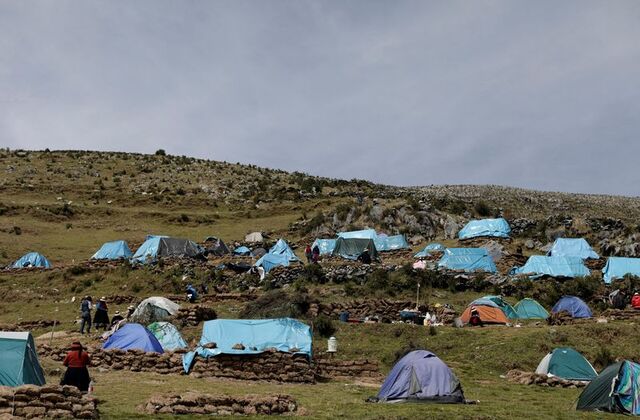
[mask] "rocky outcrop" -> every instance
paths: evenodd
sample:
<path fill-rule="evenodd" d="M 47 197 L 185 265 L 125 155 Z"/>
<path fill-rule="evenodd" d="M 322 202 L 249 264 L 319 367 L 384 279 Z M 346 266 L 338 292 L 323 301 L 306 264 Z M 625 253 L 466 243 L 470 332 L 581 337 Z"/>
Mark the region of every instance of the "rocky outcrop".
<path fill-rule="evenodd" d="M 98 400 L 87 395 L 83 395 L 76 387 L 53 385 L 38 386 L 32 385 L 25 385 L 15 388 L 0 386 L 0 415 L 12 415 L 19 418 L 71 418 L 94 419 L 99 418 L 98 406 Z"/>
<path fill-rule="evenodd" d="M 296 402 L 290 395 L 269 395 L 265 396 L 251 395 L 240 396 L 216 395 L 188 392 L 182 395 L 176 394 L 157 395 L 150 398 L 140 411 L 146 414 L 157 415 L 276 415 L 296 413 L 298 406 Z"/>

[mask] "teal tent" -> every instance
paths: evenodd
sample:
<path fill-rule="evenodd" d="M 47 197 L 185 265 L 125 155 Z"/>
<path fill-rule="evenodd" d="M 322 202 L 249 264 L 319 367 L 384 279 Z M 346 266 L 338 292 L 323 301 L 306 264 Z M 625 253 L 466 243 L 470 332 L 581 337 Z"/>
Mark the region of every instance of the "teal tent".
<path fill-rule="evenodd" d="M 517 313 L 511 305 L 507 302 L 503 300 L 501 296 L 489 295 L 480 298 L 475 300 L 469 305 L 472 306 L 478 305 L 485 306 L 492 306 L 500 308 L 509 319 L 517 319 L 518 317 Z"/>
<path fill-rule="evenodd" d="M 458 238 L 464 240 L 479 237 L 489 237 L 508 238 L 511 231 L 509 224 L 504 218 L 499 218 L 495 219 L 470 220 L 458 233 Z"/>
<path fill-rule="evenodd" d="M 564 379 L 569 380 L 590 381 L 597 377 L 597 373 L 591 364 L 580 353 L 573 349 L 568 347 L 563 347 L 554 349 L 543 358 L 536 369 L 536 373 L 545 375 L 554 376 Z"/>
<path fill-rule="evenodd" d="M 367 249 L 372 260 L 378 259 L 378 253 L 373 240 L 371 239 L 349 238 L 345 238 L 339 237 L 336 242 L 336 245 L 331 255 L 340 256 L 347 259 L 356 260 L 360 254 L 362 254 L 365 249 Z"/>
<path fill-rule="evenodd" d="M 129 259 L 133 254 L 127 244 L 125 240 L 119 240 L 115 241 L 109 242 L 103 244 L 101 248 L 90 258 L 96 260 L 108 260 Z"/>
<path fill-rule="evenodd" d="M 481 271 L 495 273 L 497 269 L 492 257 L 489 255 L 487 250 L 483 248 L 447 248 L 444 253 L 444 254 L 438 263 L 438 267 L 453 270 L 461 270 L 467 272 Z"/>
<path fill-rule="evenodd" d="M 598 255 L 584 238 L 557 238 L 548 253 L 549 256 L 560 256 L 579 257 L 583 259 L 599 259 Z"/>
<path fill-rule="evenodd" d="M 147 328 L 156 338 L 160 343 L 164 351 L 171 351 L 183 348 L 187 348 L 187 344 L 176 327 L 172 324 L 168 322 L 155 322 L 148 325 Z"/>
<path fill-rule="evenodd" d="M 28 332 L 0 332 L 0 385 L 9 386 L 18 386 L 26 384 L 31 384 L 41 386 L 45 384 L 45 379 L 44 374 L 39 362 L 35 345 L 32 335 Z"/>
<path fill-rule="evenodd" d="M 604 280 L 606 284 L 610 284 L 614 280 L 623 278 L 626 275 L 631 275 L 640 277 L 640 258 L 609 257 L 605 266 L 602 271 Z"/>
<path fill-rule="evenodd" d="M 528 275 L 532 277 L 547 276 L 554 277 L 571 278 L 588 276 L 590 273 L 589 269 L 585 266 L 582 258 L 574 256 L 545 256 L 535 255 L 528 258 L 524 266 L 512 270 L 511 274 L 520 275 Z"/>
<path fill-rule="evenodd" d="M 628 361 L 622 361 L 613 364 L 604 369 L 583 391 L 579 397 L 576 408 L 577 410 L 598 411 L 604 411 L 634 415 L 640 415 L 640 365 L 636 363 Z"/>
<path fill-rule="evenodd" d="M 540 305 L 536 300 L 528 298 L 524 298 L 515 305 L 514 308 L 519 319 L 547 319 L 549 315 L 545 308 Z"/>

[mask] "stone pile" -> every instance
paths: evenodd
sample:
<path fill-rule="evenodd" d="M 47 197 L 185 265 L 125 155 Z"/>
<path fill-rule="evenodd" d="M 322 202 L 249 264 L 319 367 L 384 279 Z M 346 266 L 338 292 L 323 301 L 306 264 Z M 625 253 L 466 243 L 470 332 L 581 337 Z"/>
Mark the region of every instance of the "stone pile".
<path fill-rule="evenodd" d="M 275 415 L 295 413 L 298 408 L 296 401 L 290 395 L 271 395 L 265 396 L 249 395 L 241 396 L 215 395 L 191 392 L 181 395 L 177 394 L 159 395 L 154 396 L 140 409 L 144 413 L 154 415 L 244 415 Z"/>
<path fill-rule="evenodd" d="M 542 374 L 538 374 L 534 372 L 527 372 L 519 370 L 510 370 L 506 375 L 507 381 L 524 385 L 531 385 L 533 384 L 545 387 L 577 388 L 586 386 L 589 382 L 582 381 L 568 380 L 553 376 L 549 376 Z"/>
<path fill-rule="evenodd" d="M 33 385 L 24 385 L 15 388 L 0 386 L 0 415 L 12 415 L 19 418 L 71 418 L 94 419 L 99 418 L 98 406 L 98 400 L 83 394 L 75 387 L 54 385 L 37 386 Z"/>
<path fill-rule="evenodd" d="M 343 311 L 349 312 L 350 318 L 360 319 L 365 317 L 378 316 L 380 319 L 385 318 L 391 321 L 396 321 L 400 320 L 400 311 L 407 308 L 413 308 L 416 304 L 409 301 L 393 301 L 386 299 L 372 299 L 368 300 L 355 300 L 347 302 L 333 303 L 324 304 L 320 303 L 312 303 L 308 312 L 311 316 L 316 317 L 322 314 L 334 318 L 338 318 Z"/>
<path fill-rule="evenodd" d="M 199 305 L 194 305 L 192 306 L 182 306 L 179 310 L 177 314 L 172 317 L 172 321 L 176 324 L 182 326 L 197 326 L 200 322 L 217 319 L 217 312 L 211 307 Z"/>

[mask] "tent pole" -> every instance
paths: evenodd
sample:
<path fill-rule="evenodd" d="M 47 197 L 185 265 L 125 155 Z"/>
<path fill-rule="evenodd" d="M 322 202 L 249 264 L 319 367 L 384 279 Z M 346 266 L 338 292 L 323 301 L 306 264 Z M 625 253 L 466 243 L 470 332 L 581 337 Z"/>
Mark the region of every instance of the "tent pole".
<path fill-rule="evenodd" d="M 51 346 L 54 334 L 54 331 L 56 326 L 57 320 L 54 320 L 54 321 L 51 332 L 49 346 Z"/>

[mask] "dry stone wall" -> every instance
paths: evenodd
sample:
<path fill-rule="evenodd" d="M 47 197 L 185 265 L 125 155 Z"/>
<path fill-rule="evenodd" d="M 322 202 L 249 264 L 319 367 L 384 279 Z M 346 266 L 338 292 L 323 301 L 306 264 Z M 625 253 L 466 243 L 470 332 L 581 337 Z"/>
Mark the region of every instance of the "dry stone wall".
<path fill-rule="evenodd" d="M 250 395 L 242 396 L 214 395 L 191 392 L 181 395 L 177 394 L 159 395 L 151 397 L 147 403 L 141 408 L 141 412 L 153 415 L 165 414 L 170 415 L 278 415 L 295 413 L 298 408 L 296 401 L 290 395 L 272 395 L 264 396 Z"/>
<path fill-rule="evenodd" d="M 53 385 L 38 386 L 32 385 L 24 385 L 15 388 L 0 386 L 0 416 L 7 415 L 12 415 L 19 418 L 71 418 L 94 419 L 99 418 L 98 406 L 98 400 L 87 395 L 83 395 L 76 387 Z"/>

